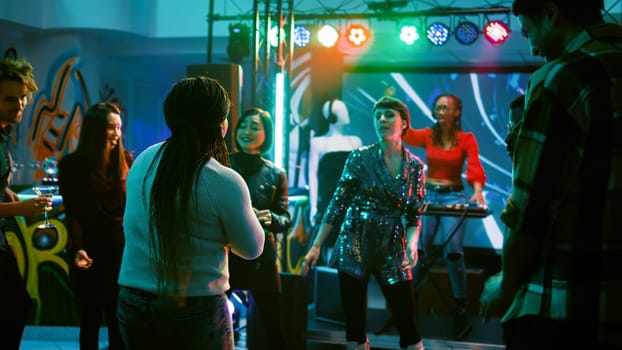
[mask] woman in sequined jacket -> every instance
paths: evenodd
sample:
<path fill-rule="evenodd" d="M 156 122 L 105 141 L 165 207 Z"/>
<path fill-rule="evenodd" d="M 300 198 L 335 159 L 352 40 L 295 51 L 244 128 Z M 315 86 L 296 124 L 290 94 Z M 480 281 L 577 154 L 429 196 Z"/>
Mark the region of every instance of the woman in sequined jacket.
<path fill-rule="evenodd" d="M 250 290 L 266 335 L 267 349 L 287 349 L 283 321 L 281 317 L 280 302 L 281 286 L 277 263 L 277 254 L 274 233 L 286 232 L 290 226 L 290 215 L 288 209 L 288 183 L 285 171 L 260 155 L 271 147 L 273 140 L 272 120 L 269 113 L 258 108 L 252 108 L 243 112 L 236 126 L 233 134 L 238 152 L 231 155 L 231 167 L 241 175 L 248 185 L 254 210 L 266 234 L 263 252 L 256 260 L 245 260 L 232 253 L 229 254 L 229 263 L 231 291 L 238 289 Z M 247 344 L 252 342 L 254 338 L 247 338 Z"/>
<path fill-rule="evenodd" d="M 366 335 L 367 287 L 370 275 L 374 275 L 380 286 L 396 324 L 400 335 L 400 347 L 408 349 L 423 349 L 423 344 L 417 327 L 411 269 L 416 263 L 421 210 L 425 194 L 425 185 L 423 163 L 402 145 L 402 137 L 410 124 L 410 116 L 406 106 L 396 98 L 384 96 L 373 105 L 374 126 L 378 139 L 378 143 L 360 148 L 352 152 L 345 164 L 343 172 L 322 221 L 317 237 L 304 259 L 305 269 L 316 264 L 320 253 L 320 248 L 332 228 L 333 223 L 338 222 L 340 215 L 344 218 L 340 228 L 334 251 L 329 264 L 338 270 L 341 301 L 346 321 L 346 349 L 370 349 Z"/>

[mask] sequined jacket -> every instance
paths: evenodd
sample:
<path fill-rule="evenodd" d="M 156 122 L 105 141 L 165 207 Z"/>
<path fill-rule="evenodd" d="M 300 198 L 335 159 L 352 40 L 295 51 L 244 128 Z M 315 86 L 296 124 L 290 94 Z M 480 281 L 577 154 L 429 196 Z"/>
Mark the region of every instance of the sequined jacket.
<path fill-rule="evenodd" d="M 407 240 L 405 227 L 420 226 L 421 207 L 425 196 L 425 181 L 422 161 L 403 147 L 404 159 L 401 172 L 392 178 L 384 161 L 382 148 L 377 144 L 360 148 L 352 152 L 348 158 L 334 194 L 323 218 L 323 222 L 333 224 L 343 219 L 333 254 L 330 261 L 330 265 L 345 273 L 361 278 L 365 278 L 372 274 L 381 279 L 381 283 L 393 284 L 400 281 L 407 281 L 412 279 L 410 262 L 407 250 Z"/>

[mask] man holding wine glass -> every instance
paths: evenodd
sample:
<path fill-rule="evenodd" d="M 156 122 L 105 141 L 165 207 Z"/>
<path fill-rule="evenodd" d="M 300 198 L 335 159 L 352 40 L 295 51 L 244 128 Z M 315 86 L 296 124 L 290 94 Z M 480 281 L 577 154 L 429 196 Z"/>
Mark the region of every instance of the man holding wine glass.
<path fill-rule="evenodd" d="M 0 236 L 0 299 L 2 303 L 0 315 L 0 349 L 18 349 L 26 322 L 31 300 L 18 267 L 17 262 L 4 234 L 4 223 L 7 218 L 15 216 L 22 216 L 29 217 L 39 215 L 44 211 L 50 210 L 52 206 L 52 199 L 44 196 L 40 196 L 24 201 L 20 201 L 17 195 L 9 187 L 11 176 L 11 158 L 8 148 L 11 127 L 22 121 L 22 114 L 32 95 L 37 90 L 32 71 L 32 66 L 26 61 L 22 59 L 0 59 L 0 228 L 2 232 Z"/>

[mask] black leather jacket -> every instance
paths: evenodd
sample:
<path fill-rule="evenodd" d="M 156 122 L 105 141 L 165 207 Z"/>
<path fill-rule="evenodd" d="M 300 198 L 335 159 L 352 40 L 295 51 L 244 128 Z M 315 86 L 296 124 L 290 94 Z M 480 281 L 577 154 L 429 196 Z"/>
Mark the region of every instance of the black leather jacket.
<path fill-rule="evenodd" d="M 248 185 L 253 207 L 259 210 L 270 209 L 272 218 L 270 226 L 264 228 L 267 234 L 263 251 L 259 258 L 250 261 L 241 258 L 232 253 L 229 254 L 230 285 L 232 289 L 271 290 L 280 290 L 280 281 L 278 277 L 276 242 L 273 233 L 288 232 L 291 221 L 288 205 L 288 183 L 285 171 L 259 155 L 251 155 L 243 153 L 231 154 L 231 167 L 241 175 Z"/>
<path fill-rule="evenodd" d="M 273 163 L 257 155 L 251 155 L 243 153 L 231 154 L 231 167 L 242 175 L 249 188 L 253 207 L 259 210 L 270 209 L 272 218 L 270 227 L 264 227 L 267 231 L 276 233 L 285 232 L 290 228 L 290 215 L 288 205 L 288 182 L 284 169 L 276 167 Z"/>

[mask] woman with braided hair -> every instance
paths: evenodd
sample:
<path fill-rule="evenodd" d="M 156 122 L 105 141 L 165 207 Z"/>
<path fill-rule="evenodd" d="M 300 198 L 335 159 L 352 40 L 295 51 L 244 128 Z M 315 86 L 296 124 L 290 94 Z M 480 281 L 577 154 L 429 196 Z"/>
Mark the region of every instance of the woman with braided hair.
<path fill-rule="evenodd" d="M 126 241 L 119 278 L 120 288 L 117 311 L 121 333 L 127 349 L 234 349 L 233 327 L 225 293 L 229 288 L 229 278 L 227 256 L 229 250 L 245 259 L 256 259 L 262 252 L 265 234 L 253 210 L 248 188 L 240 175 L 228 167 L 229 159 L 224 137 L 228 127 L 227 117 L 230 110 L 230 99 L 222 85 L 214 79 L 203 77 L 184 78 L 174 85 L 164 101 L 164 116 L 171 135 L 167 140 L 151 146 L 138 156 L 127 177 L 127 204 L 124 216 Z"/>

